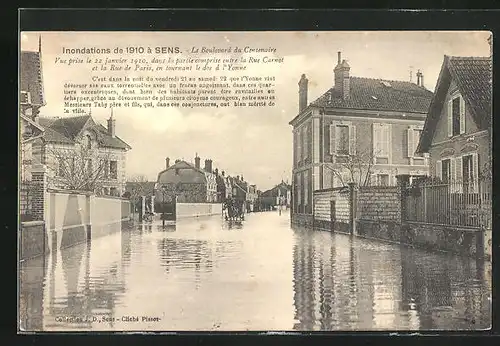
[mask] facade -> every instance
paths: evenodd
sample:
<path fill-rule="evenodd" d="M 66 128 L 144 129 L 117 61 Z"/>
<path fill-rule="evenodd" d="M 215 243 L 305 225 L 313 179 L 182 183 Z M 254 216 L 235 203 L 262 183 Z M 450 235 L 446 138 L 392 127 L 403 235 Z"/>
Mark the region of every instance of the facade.
<path fill-rule="evenodd" d="M 20 71 L 19 82 L 20 96 L 19 94 L 20 126 L 20 180 L 24 182 L 31 180 L 31 169 L 32 165 L 41 163 L 33 161 L 32 148 L 32 144 L 35 140 L 39 139 L 43 132 L 43 128 L 38 122 L 39 109 L 45 105 L 45 100 L 43 84 L 41 42 L 40 38 L 38 52 L 24 51 L 20 52 Z"/>
<path fill-rule="evenodd" d="M 457 189 L 463 190 L 471 182 L 476 182 L 483 176 L 491 174 L 492 101 L 492 59 L 487 57 L 459 57 L 445 56 L 437 84 L 435 93 L 417 150 L 421 153 L 429 153 L 430 174 L 445 182 L 459 182 Z M 471 189 L 477 189 L 477 184 L 471 184 Z"/>
<path fill-rule="evenodd" d="M 355 183 L 362 185 L 394 185 L 397 174 L 408 174 L 412 176 L 421 176 L 428 175 L 428 164 L 426 158 L 415 152 L 433 94 L 423 86 L 423 73 L 417 72 L 417 83 L 398 81 L 388 81 L 350 76 L 350 67 L 339 52 L 338 63 L 333 73 L 334 86 L 309 105 L 307 100 L 308 80 L 303 74 L 299 82 L 299 113 L 290 123 L 293 128 L 293 138 L 292 217 L 303 215 L 305 220 L 312 220 L 313 204 L 313 191 Z"/>
<path fill-rule="evenodd" d="M 173 165 L 169 166 L 169 161 L 167 158 L 166 169 L 158 174 L 157 185 L 157 189 L 155 193 L 155 201 L 161 201 L 166 200 L 170 201 L 177 198 L 177 202 L 184 203 L 216 203 L 217 199 L 217 182 L 215 174 L 211 173 L 211 160 L 206 160 L 205 170 L 200 168 L 200 158 L 196 156 L 194 165 L 184 160 L 177 160 Z"/>
<path fill-rule="evenodd" d="M 126 159 L 127 151 L 132 148 L 116 135 L 116 122 L 111 113 L 107 128 L 100 124 L 96 123 L 90 115 L 59 118 L 39 117 L 38 122 L 44 128 L 44 132 L 40 139 L 33 142 L 33 159 L 47 166 L 48 188 L 91 191 L 94 193 L 115 196 L 120 196 L 125 192 L 126 174 Z"/>
<path fill-rule="evenodd" d="M 255 184 L 248 184 L 247 187 L 246 202 L 247 200 L 247 211 L 251 212 L 255 211 L 255 208 L 257 200 L 257 189 Z"/>

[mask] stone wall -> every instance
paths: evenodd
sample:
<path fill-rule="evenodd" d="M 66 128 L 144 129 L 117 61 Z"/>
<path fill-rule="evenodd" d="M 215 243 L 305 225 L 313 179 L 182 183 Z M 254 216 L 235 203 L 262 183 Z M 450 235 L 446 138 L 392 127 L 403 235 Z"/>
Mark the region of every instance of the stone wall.
<path fill-rule="evenodd" d="M 298 226 L 311 227 L 313 227 L 313 215 L 311 214 L 302 214 L 292 213 L 291 216 L 291 223 Z"/>
<path fill-rule="evenodd" d="M 370 186 L 366 187 L 360 187 L 357 191 L 357 198 L 356 219 L 376 220 L 397 221 L 401 220 L 401 210 L 400 187 Z"/>
<path fill-rule="evenodd" d="M 338 231 L 344 233 L 350 233 L 351 211 L 351 196 L 349 188 L 342 187 L 340 188 L 336 188 L 314 191 L 314 227 L 321 229 Z M 332 202 L 334 202 L 335 213 L 332 215 Z M 332 216 L 334 221 L 332 225 Z"/>

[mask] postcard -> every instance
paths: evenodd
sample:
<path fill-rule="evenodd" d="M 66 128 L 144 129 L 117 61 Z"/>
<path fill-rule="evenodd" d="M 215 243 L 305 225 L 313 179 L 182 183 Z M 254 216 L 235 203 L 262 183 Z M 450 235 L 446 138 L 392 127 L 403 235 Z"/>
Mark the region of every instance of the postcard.
<path fill-rule="evenodd" d="M 19 69 L 19 301 L 18 332 L 103 331 L 147 332 L 202 331 L 371 331 L 486 330 L 491 328 L 492 140 L 492 33 L 486 31 L 90 31 L 21 31 L 20 36 Z"/>

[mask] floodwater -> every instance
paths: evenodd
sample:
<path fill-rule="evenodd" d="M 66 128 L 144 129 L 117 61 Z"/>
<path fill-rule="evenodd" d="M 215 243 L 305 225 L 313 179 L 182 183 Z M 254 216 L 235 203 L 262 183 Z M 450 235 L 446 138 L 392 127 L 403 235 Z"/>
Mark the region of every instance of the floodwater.
<path fill-rule="evenodd" d="M 160 224 L 138 225 L 49 255 L 22 262 L 20 270 L 20 325 L 23 330 L 66 331 L 102 330 L 131 331 L 257 331 L 455 330 L 489 329 L 491 324 L 491 264 L 448 254 L 428 252 L 334 233 L 290 228 L 289 213 L 263 212 L 248 215 L 244 223 L 228 225 L 220 216 L 178 221 L 176 226 L 163 229 Z"/>

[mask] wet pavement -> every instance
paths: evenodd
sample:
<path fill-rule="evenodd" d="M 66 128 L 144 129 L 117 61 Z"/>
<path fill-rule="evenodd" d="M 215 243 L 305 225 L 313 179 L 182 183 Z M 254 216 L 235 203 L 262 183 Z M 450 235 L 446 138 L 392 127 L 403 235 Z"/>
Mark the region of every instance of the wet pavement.
<path fill-rule="evenodd" d="M 20 324 L 24 330 L 69 331 L 97 330 L 158 331 L 208 331 L 283 330 L 287 331 L 414 330 L 452 330 L 489 329 L 491 322 L 491 264 L 443 253 L 434 253 L 341 234 L 290 228 L 289 213 L 265 212 L 249 214 L 242 224 L 227 224 L 220 216 L 179 220 L 176 226 L 162 229 L 161 224 L 138 225 L 61 251 L 55 254 L 26 261 L 21 264 L 20 307 Z"/>

